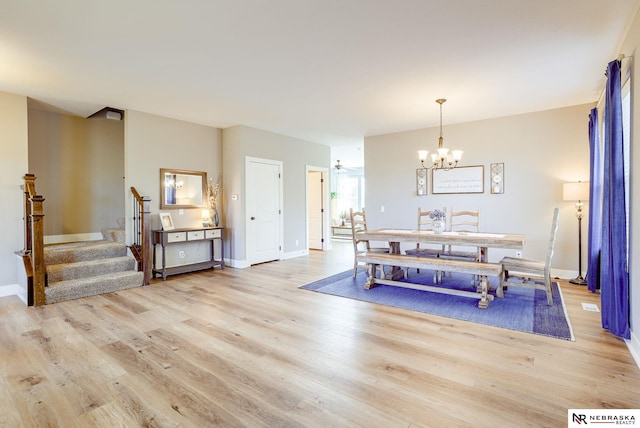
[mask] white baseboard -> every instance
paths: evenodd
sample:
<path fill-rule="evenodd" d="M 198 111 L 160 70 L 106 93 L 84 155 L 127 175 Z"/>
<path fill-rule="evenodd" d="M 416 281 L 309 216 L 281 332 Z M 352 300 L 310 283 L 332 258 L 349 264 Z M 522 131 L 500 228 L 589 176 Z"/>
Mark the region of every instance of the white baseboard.
<path fill-rule="evenodd" d="M 246 268 L 250 267 L 249 261 L 245 260 L 225 259 L 225 267 L 230 266 L 228 267 L 237 268 Z"/>
<path fill-rule="evenodd" d="M 309 254 L 308 250 L 305 249 L 303 250 L 288 252 L 283 254 L 283 259 L 289 259 L 304 256 Z"/>
<path fill-rule="evenodd" d="M 626 343 L 629 349 L 631 354 L 635 361 L 637 366 L 640 368 L 640 342 L 632 330 L 631 335 L 631 339 L 629 340 L 625 340 Z"/>
<path fill-rule="evenodd" d="M 18 284 L 10 284 L 8 285 L 0 286 L 0 297 L 4 297 L 16 295 L 18 297 L 27 305 L 27 301 L 26 290 Z"/>
<path fill-rule="evenodd" d="M 577 277 L 578 275 L 577 271 L 568 270 L 556 269 L 551 269 L 551 277 L 554 278 L 559 278 L 567 280 L 572 279 Z"/>
<path fill-rule="evenodd" d="M 248 260 L 225 259 L 225 265 L 234 268 L 247 268 L 251 266 Z M 283 260 L 299 257 L 303 256 L 308 255 L 309 251 L 305 249 L 297 251 L 284 253 L 282 259 Z"/>
<path fill-rule="evenodd" d="M 73 242 L 90 241 L 103 239 L 102 233 L 98 232 L 98 233 L 71 234 L 63 235 L 54 235 L 44 236 L 44 244 L 53 244 Z"/>

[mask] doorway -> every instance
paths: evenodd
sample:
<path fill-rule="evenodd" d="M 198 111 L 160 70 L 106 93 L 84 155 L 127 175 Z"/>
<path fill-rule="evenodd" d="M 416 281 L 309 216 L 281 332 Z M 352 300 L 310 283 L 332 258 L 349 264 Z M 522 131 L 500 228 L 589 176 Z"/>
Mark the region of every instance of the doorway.
<path fill-rule="evenodd" d="M 279 161 L 246 157 L 246 183 L 247 207 L 246 216 L 247 232 L 246 237 L 247 259 L 250 265 L 281 259 L 282 255 L 283 226 L 282 221 L 282 173 L 283 163 Z"/>
<path fill-rule="evenodd" d="M 328 169 L 319 167 L 307 166 L 307 190 L 306 194 L 307 206 L 307 248 L 310 250 L 326 250 L 328 241 L 327 233 L 328 227 L 327 190 L 327 181 Z"/>

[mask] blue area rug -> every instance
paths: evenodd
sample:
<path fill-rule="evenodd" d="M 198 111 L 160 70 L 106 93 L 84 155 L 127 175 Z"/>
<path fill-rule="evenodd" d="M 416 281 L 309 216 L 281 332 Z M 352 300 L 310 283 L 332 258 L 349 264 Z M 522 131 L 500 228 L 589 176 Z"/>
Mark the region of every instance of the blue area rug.
<path fill-rule="evenodd" d="M 566 340 L 574 341 L 573 332 L 566 313 L 562 296 L 558 283 L 553 282 L 554 298 L 554 306 L 547 306 L 545 292 L 538 290 L 510 287 L 505 293 L 505 298 L 494 298 L 487 309 L 478 309 L 478 299 L 384 285 L 378 285 L 368 290 L 364 289 L 367 274 L 360 270 L 356 278 L 352 277 L 352 269 L 300 287 L 307 290 L 405 309 L 498 327 Z M 441 286 L 473 291 L 470 275 L 454 274 L 444 278 Z M 433 285 L 433 272 L 423 271 L 419 274 L 411 272 L 410 282 Z M 495 277 L 491 279 L 491 294 L 494 294 L 499 279 Z"/>

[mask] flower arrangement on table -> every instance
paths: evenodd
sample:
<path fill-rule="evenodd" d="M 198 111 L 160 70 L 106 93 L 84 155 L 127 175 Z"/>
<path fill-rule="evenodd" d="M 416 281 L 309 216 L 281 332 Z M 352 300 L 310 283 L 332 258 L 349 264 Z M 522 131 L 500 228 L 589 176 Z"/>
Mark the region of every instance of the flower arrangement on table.
<path fill-rule="evenodd" d="M 445 224 L 445 213 L 438 209 L 433 210 L 429 216 L 433 222 L 433 230 L 435 234 L 441 234 L 444 232 Z"/>
<path fill-rule="evenodd" d="M 444 220 L 445 216 L 445 213 L 442 211 L 438 209 L 437 209 L 433 211 L 432 211 L 430 215 L 429 214 L 430 219 L 435 220 Z"/>

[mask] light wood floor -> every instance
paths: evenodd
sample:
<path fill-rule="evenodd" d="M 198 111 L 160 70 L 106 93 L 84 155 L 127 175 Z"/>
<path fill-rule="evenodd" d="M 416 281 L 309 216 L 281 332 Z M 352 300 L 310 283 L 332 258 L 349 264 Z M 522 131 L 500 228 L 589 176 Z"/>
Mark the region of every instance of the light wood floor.
<path fill-rule="evenodd" d="M 220 270 L 170 277 L 166 282 L 156 281 L 150 286 L 37 308 L 28 308 L 14 296 L 0 298 L 0 427 L 178 426 L 187 427 L 234 426 L 263 427 L 457 427 L 566 427 L 568 408 L 640 408 L 640 372 L 624 343 L 600 329 L 600 314 L 582 310 L 581 302 L 598 303 L 598 298 L 580 287 L 561 282 L 576 340 L 570 342 L 360 302 L 298 289 L 299 285 L 348 269 L 352 262 L 350 242 L 336 242 L 334 251 L 241 269 Z"/>

